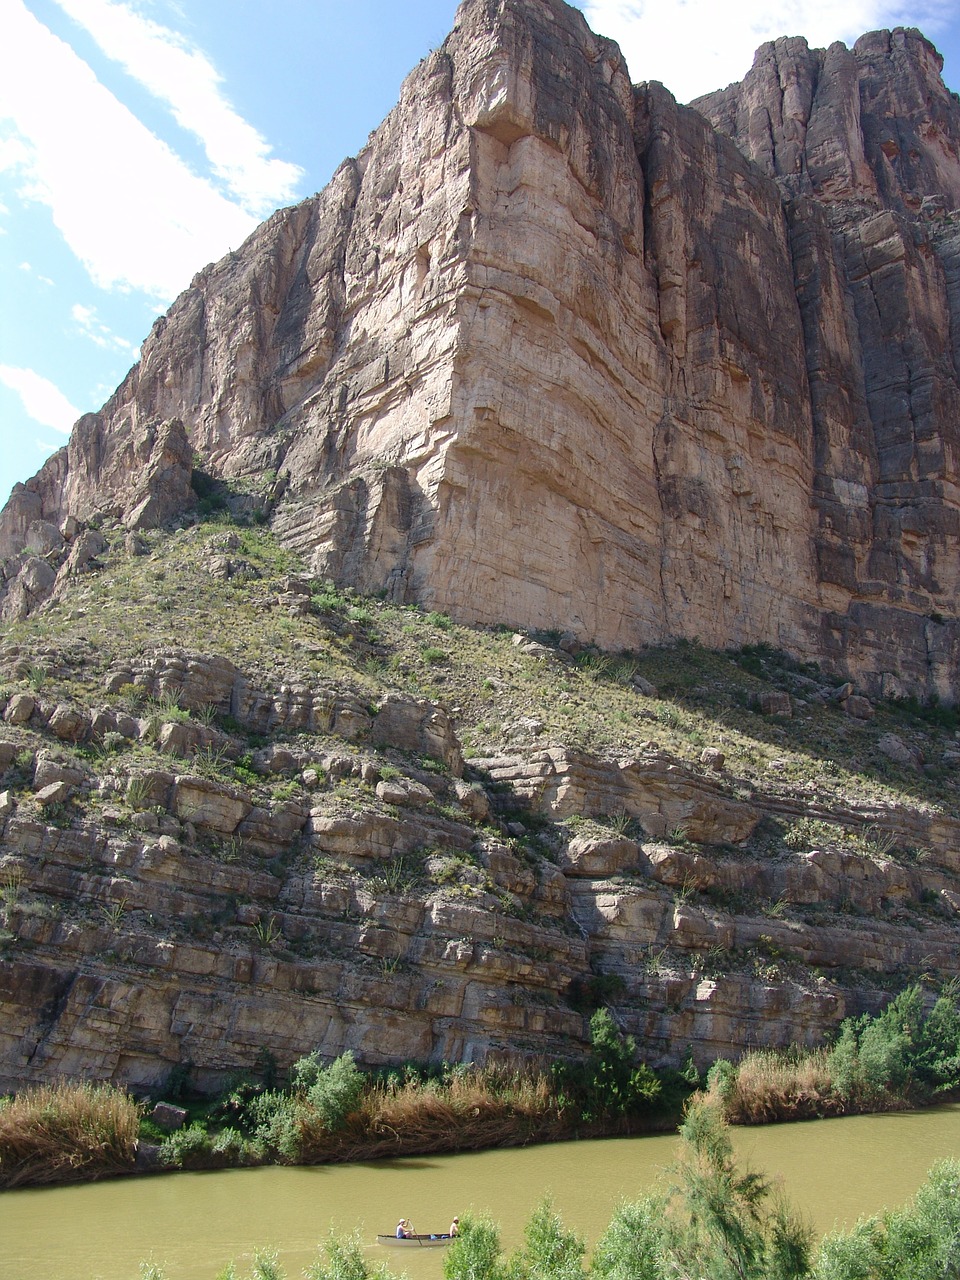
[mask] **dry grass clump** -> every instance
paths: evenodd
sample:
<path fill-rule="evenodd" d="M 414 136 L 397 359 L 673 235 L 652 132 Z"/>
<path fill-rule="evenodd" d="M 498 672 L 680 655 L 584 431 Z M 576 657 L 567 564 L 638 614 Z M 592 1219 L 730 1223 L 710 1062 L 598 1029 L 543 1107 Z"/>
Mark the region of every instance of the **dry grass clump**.
<path fill-rule="evenodd" d="M 831 1077 L 828 1051 L 816 1050 L 802 1053 L 759 1050 L 747 1054 L 736 1064 L 720 1062 L 709 1074 L 707 1096 L 710 1102 L 717 1105 L 728 1122 L 744 1125 L 837 1115 L 848 1109 L 835 1091 Z"/>
<path fill-rule="evenodd" d="M 129 1171 L 134 1164 L 140 1116 L 138 1106 L 129 1096 L 107 1085 L 63 1082 L 26 1091 L 0 1104 L 0 1189 L 86 1179 Z"/>
<path fill-rule="evenodd" d="M 447 1081 L 406 1081 L 380 1084 L 364 1093 L 359 1106 L 337 1133 L 316 1132 L 314 1142 L 302 1155 L 307 1160 L 340 1160 L 381 1158 L 390 1155 L 481 1149 L 522 1145 L 528 1142 L 554 1140 L 569 1134 L 569 1118 L 563 1118 L 549 1080 L 538 1074 L 484 1071 L 455 1076 Z"/>

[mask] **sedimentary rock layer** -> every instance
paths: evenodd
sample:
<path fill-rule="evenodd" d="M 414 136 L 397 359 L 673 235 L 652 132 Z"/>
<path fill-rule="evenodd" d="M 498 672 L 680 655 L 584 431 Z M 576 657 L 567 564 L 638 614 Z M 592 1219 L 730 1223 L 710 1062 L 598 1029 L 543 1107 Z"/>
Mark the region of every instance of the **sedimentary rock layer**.
<path fill-rule="evenodd" d="M 589 1010 L 605 1000 L 651 1062 L 677 1064 L 691 1048 L 700 1064 L 753 1047 L 816 1043 L 844 1017 L 881 1006 L 893 972 L 900 986 L 932 971 L 947 981 L 960 969 L 960 823 L 934 806 L 833 808 L 754 789 L 655 748 L 617 759 L 557 747 L 465 761 L 452 721 L 440 705 L 390 692 L 373 707 L 344 686 L 289 681 L 269 691 L 223 657 L 163 650 L 114 663 L 95 705 L 51 701 L 44 693 L 0 693 L 0 1090 L 67 1076 L 113 1080 L 146 1091 L 159 1089 L 175 1067 L 206 1090 L 273 1057 L 282 1069 L 313 1048 L 331 1056 L 350 1048 L 369 1064 L 416 1059 L 464 1061 L 576 1055 L 587 1043 Z M 786 814 L 802 817 L 788 840 L 757 840 L 758 823 Z M 229 734 L 210 717 L 165 718 L 187 708 L 229 716 Z M 270 740 L 241 757 L 252 733 Z"/>

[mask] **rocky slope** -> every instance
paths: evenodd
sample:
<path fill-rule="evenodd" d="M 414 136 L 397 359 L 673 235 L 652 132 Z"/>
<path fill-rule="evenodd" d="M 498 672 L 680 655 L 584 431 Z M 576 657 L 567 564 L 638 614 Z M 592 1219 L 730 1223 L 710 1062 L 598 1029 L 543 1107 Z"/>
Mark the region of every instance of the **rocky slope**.
<path fill-rule="evenodd" d="M 150 1091 L 177 1069 L 205 1089 L 274 1059 L 282 1068 L 315 1046 L 330 1055 L 352 1047 L 365 1062 L 577 1054 L 585 1046 L 590 1009 L 605 1001 L 655 1064 L 736 1053 L 749 1046 L 815 1042 L 845 1015 L 876 1007 L 906 982 L 960 976 L 960 820 L 956 814 L 957 716 L 878 703 L 762 647 L 719 656 L 691 643 L 613 659 L 566 636 L 465 628 L 444 615 L 343 594 L 305 574 L 263 529 L 222 518 L 176 531 L 133 536 L 108 521 L 85 571 L 66 574 L 51 604 L 7 628 L 0 654 L 0 1091 L 67 1074 L 109 1079 Z"/>
<path fill-rule="evenodd" d="M 91 520 L 120 515 L 129 529 L 156 528 L 192 507 L 193 466 L 230 483 L 233 510 L 261 513 L 316 574 L 477 623 L 561 628 L 613 650 L 687 636 L 715 646 L 765 642 L 855 678 L 868 693 L 956 699 L 959 655 L 957 463 L 960 349 L 960 106 L 940 81 L 938 55 L 919 33 L 899 29 L 819 52 L 794 39 L 763 47 L 746 81 L 684 109 L 659 85 L 632 86 L 620 52 L 561 0 L 465 0 L 450 38 L 407 78 L 398 104 L 357 159 L 345 162 L 325 192 L 268 220 L 237 253 L 202 271 L 148 337 L 139 363 L 103 410 L 80 420 L 68 446 L 12 497 L 0 518 L 4 614 L 22 618 L 57 589 Z"/>

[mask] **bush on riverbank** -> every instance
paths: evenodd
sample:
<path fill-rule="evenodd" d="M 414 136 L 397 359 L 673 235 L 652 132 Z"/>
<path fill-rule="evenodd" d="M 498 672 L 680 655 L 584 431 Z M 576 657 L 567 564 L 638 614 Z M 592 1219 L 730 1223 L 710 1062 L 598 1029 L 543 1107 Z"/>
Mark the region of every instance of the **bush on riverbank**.
<path fill-rule="evenodd" d="M 721 1058 L 709 1071 L 707 1096 L 731 1123 L 754 1124 L 814 1117 L 901 1109 L 924 1104 L 960 1088 L 960 1007 L 955 986 L 945 989 L 928 1014 L 924 1009 L 924 993 L 918 985 L 901 992 L 881 1013 L 843 1021 L 831 1049 L 751 1052 L 735 1064 Z"/>
<path fill-rule="evenodd" d="M 777 1052 L 760 1050 L 748 1053 L 736 1064 L 724 1059 L 717 1060 L 708 1073 L 706 1096 L 721 1112 L 728 1122 L 740 1125 L 773 1123 L 786 1119 L 802 1119 L 841 1114 L 844 1108 L 841 1100 L 834 1090 L 829 1064 L 830 1053 L 826 1050 Z"/>
<path fill-rule="evenodd" d="M 0 1187 L 7 1188 L 96 1178 L 131 1170 L 135 1163 L 140 1114 L 138 1105 L 124 1093 L 107 1085 L 61 1084 L 30 1089 L 12 1099 L 0 1100 Z"/>
<path fill-rule="evenodd" d="M 363 1074 L 348 1051 L 326 1067 L 315 1052 L 293 1066 L 289 1089 L 259 1089 L 250 1082 L 241 1082 L 206 1114 L 213 1127 L 226 1121 L 228 1130 L 204 1132 L 202 1120 L 164 1140 L 160 1159 L 178 1168 L 218 1167 L 226 1163 L 221 1139 L 225 1131 L 233 1135 L 234 1164 L 267 1160 L 297 1164 L 380 1158 L 392 1155 L 484 1149 L 559 1139 L 583 1130 L 592 1133 L 628 1132 L 656 1112 L 677 1118 L 695 1082 L 674 1071 L 657 1074 L 635 1060 L 635 1041 L 619 1032 L 608 1012 L 601 1009 L 591 1019 L 591 1051 L 584 1063 L 557 1063 L 549 1074 L 532 1067 L 446 1065 L 436 1070 L 409 1066 L 376 1074 Z"/>

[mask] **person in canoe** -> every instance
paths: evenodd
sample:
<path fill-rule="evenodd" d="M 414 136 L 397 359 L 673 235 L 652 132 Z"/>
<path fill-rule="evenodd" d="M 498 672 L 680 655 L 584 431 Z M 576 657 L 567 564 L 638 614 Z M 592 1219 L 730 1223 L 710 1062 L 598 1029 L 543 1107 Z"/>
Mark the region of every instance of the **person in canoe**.
<path fill-rule="evenodd" d="M 449 1236 L 453 1238 L 459 1236 L 459 1217 L 455 1216 L 452 1220 L 449 1230 Z"/>
<path fill-rule="evenodd" d="M 396 1234 L 396 1239 L 406 1239 L 414 1237 L 415 1233 L 409 1220 L 405 1218 L 401 1218 L 397 1225 Z"/>

